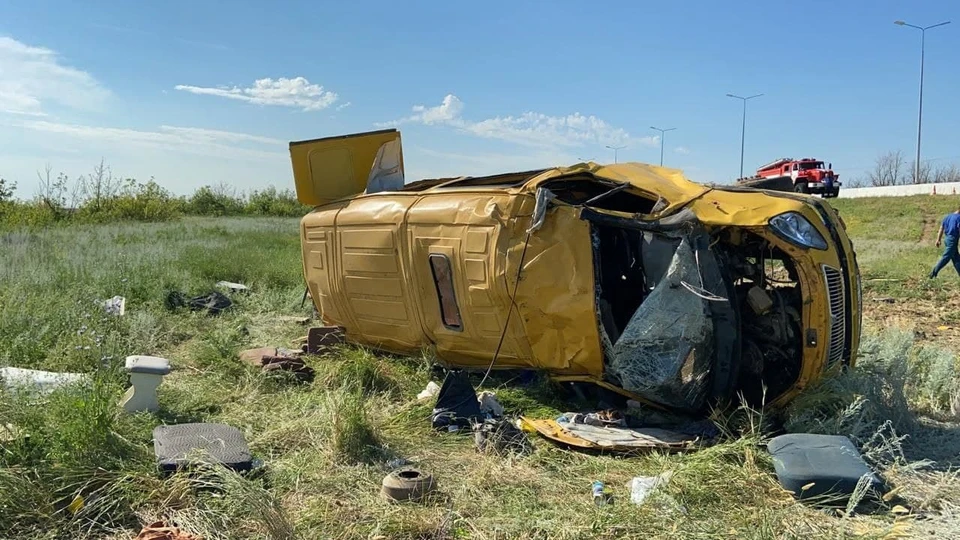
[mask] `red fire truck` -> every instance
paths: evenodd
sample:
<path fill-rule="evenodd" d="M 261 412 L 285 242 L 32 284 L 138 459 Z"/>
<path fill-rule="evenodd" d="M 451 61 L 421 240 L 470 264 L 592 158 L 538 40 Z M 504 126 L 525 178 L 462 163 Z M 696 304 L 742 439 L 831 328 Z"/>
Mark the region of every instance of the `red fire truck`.
<path fill-rule="evenodd" d="M 794 192 L 820 194 L 825 198 L 837 196 L 841 184 L 838 180 L 839 176 L 832 171 L 832 164 L 824 165 L 823 161 L 811 158 L 796 159 L 790 158 L 781 158 L 757 168 L 757 176 L 747 179 L 741 179 L 740 183 L 747 184 L 777 184 L 785 187 L 789 186 Z"/>

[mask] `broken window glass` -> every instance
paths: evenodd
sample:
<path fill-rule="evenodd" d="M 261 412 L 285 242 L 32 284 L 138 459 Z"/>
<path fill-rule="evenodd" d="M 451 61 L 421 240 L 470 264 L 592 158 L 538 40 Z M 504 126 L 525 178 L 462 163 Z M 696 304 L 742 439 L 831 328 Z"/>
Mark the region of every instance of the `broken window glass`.
<path fill-rule="evenodd" d="M 689 240 L 685 237 L 676 248 L 665 274 L 636 311 L 613 346 L 609 364 L 610 373 L 618 379 L 624 389 L 665 405 L 691 410 L 700 409 L 709 393 L 715 351 L 714 330 L 709 303 L 726 300 L 704 289 L 704 281 L 697 252 L 692 248 Z"/>

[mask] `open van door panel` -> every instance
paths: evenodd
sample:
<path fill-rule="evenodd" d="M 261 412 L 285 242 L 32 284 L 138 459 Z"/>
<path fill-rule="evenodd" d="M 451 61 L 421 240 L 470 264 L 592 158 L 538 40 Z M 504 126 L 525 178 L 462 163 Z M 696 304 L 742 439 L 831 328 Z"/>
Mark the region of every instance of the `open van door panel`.
<path fill-rule="evenodd" d="M 395 190 L 403 186 L 403 166 L 400 133 L 392 129 L 311 140 L 291 142 L 289 146 L 298 200 L 305 205 L 317 206 L 367 191 L 371 192 Z"/>

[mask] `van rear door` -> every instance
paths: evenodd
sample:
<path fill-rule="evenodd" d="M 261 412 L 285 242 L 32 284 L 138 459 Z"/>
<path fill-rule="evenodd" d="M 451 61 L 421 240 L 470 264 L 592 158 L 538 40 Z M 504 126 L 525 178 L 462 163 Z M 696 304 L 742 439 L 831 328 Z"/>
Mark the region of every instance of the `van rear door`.
<path fill-rule="evenodd" d="M 384 130 L 302 141 L 291 142 L 289 146 L 297 195 L 300 202 L 310 206 L 316 206 L 364 192 L 370 184 L 370 192 L 399 189 L 403 184 L 403 165 L 400 132 L 395 129 Z"/>

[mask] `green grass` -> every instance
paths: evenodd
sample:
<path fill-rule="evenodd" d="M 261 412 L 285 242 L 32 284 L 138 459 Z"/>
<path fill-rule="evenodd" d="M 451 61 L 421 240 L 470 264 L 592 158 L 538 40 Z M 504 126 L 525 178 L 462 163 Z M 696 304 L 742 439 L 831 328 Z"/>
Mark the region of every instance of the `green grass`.
<path fill-rule="evenodd" d="M 729 419 L 730 435 L 718 446 L 686 454 L 595 455 L 566 450 L 533 435 L 534 453 L 520 458 L 477 453 L 471 436 L 434 432 L 429 423 L 432 402 L 414 398 L 430 379 L 429 358 L 392 358 L 348 346 L 331 356 L 307 358 L 318 374 L 309 385 L 266 376 L 236 360 L 237 351 L 256 346 L 291 346 L 306 328 L 278 320 L 279 315 L 310 315 L 310 306 L 301 309 L 302 279 L 296 219 L 188 218 L 160 224 L 113 224 L 16 231 L 0 235 L 0 365 L 94 373 L 94 386 L 59 391 L 40 404 L 28 404 L 0 390 L 0 424 L 14 424 L 19 436 L 0 442 L 0 538 L 130 538 L 147 522 L 165 518 L 207 538 L 812 538 L 878 537 L 900 526 L 889 513 L 847 517 L 798 503 L 780 490 L 761 444 L 766 433 L 757 412 L 742 411 Z M 923 429 L 913 411 L 943 412 L 956 374 L 941 352 L 920 350 L 907 335 L 878 340 L 884 362 L 811 391 L 810 404 L 790 417 L 798 425 L 868 437 L 893 410 L 905 415 L 897 430 L 909 426 L 940 449 L 957 441 L 949 430 Z M 240 429 L 265 467 L 261 476 L 245 477 L 216 468 L 162 479 L 153 465 L 151 433 L 156 424 L 200 421 L 224 422 Z M 126 383 L 120 365 L 128 354 L 156 354 L 170 358 L 175 368 L 160 388 L 161 410 L 154 414 L 122 415 L 115 407 Z M 509 413 L 547 418 L 582 405 L 542 378 L 524 386 L 499 374 L 487 381 Z M 903 460 L 884 462 L 912 501 L 927 512 L 945 514 L 959 484 L 949 471 L 914 471 Z M 437 477 L 438 493 L 423 505 L 395 505 L 381 500 L 377 493 L 388 462 L 399 457 L 417 464 Z M 205 293 L 220 279 L 247 283 L 252 291 L 234 296 L 235 306 L 220 316 L 168 311 L 163 303 L 168 290 Z M 882 258 L 866 263 L 856 226 L 868 241 L 909 242 L 909 238 L 884 239 L 866 219 L 886 208 L 838 201 L 869 273 Z M 639 507 L 630 504 L 626 485 L 632 477 L 669 471 L 675 474 L 662 494 Z M 589 494 L 592 480 L 603 480 L 614 491 L 615 505 L 596 509 Z M 120 318 L 105 316 L 94 302 L 118 294 L 127 297 L 127 314 Z M 80 495 L 86 503 L 74 516 L 67 507 Z M 856 395 L 873 401 L 870 409 Z"/>

